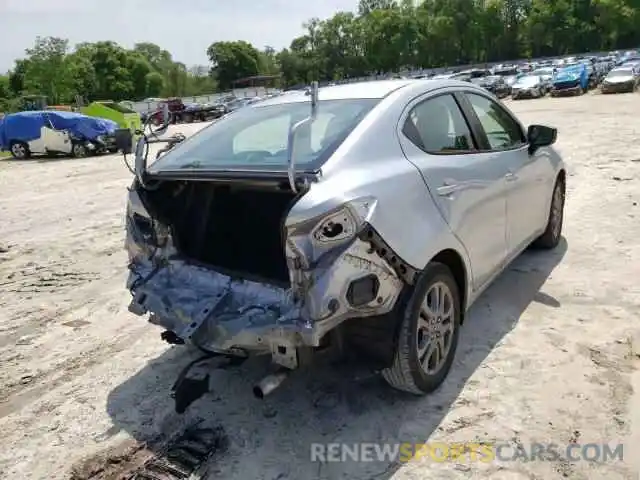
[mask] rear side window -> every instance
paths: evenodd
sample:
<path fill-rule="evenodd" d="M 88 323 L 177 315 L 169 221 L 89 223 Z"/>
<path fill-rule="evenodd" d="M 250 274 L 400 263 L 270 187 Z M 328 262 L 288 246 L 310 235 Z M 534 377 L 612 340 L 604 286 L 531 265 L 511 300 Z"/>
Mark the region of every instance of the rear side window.
<path fill-rule="evenodd" d="M 418 147 L 427 153 L 442 154 L 462 153 L 476 150 L 467 123 L 457 103 L 452 95 L 446 94 L 426 100 L 412 108 L 403 127 L 403 133 Z"/>
<path fill-rule="evenodd" d="M 492 100 L 478 94 L 466 93 L 467 96 L 487 136 L 491 150 L 501 150 L 517 148 L 526 143 L 521 127 L 510 114 L 505 111 L 499 104 Z"/>

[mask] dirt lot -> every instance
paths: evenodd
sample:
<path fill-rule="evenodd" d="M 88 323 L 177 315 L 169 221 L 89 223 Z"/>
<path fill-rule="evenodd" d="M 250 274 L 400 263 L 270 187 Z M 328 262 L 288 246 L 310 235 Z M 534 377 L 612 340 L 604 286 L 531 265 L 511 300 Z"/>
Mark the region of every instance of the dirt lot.
<path fill-rule="evenodd" d="M 179 370 L 193 356 L 183 348 L 171 348 L 159 340 L 160 330 L 127 312 L 125 253 L 122 249 L 125 190 L 131 179 L 120 158 L 24 162 L 0 161 L 0 430 L 0 479 L 68 479 L 74 467 L 80 478 L 92 478 L 82 459 L 92 459 L 94 468 L 109 454 L 115 471 L 118 461 L 140 461 L 147 451 L 115 458 L 138 440 L 149 442 L 149 450 L 196 420 L 223 428 L 227 447 L 211 457 L 207 465 L 209 478 L 241 479 L 416 479 L 420 478 L 639 479 L 640 461 L 633 458 L 640 443 L 640 326 L 638 322 L 640 310 L 640 142 L 640 94 L 523 101 L 510 103 L 525 123 L 545 123 L 559 127 L 558 147 L 569 166 L 565 240 L 555 253 L 525 253 L 475 305 L 464 328 L 455 366 L 443 388 L 429 398 L 413 399 L 390 390 L 376 377 L 345 369 L 338 373 L 321 366 L 312 375 L 292 377 L 286 385 L 262 402 L 253 398 L 250 385 L 265 372 L 262 362 L 248 362 L 237 370 L 221 370 L 214 373 L 215 392 L 198 401 L 185 416 L 175 415 L 169 392 Z M 427 459 L 402 465 L 379 462 L 310 463 L 310 442 L 427 442 L 493 441 L 528 446 L 533 442 L 570 443 L 626 442 L 625 462 L 492 462 L 436 463 Z"/>

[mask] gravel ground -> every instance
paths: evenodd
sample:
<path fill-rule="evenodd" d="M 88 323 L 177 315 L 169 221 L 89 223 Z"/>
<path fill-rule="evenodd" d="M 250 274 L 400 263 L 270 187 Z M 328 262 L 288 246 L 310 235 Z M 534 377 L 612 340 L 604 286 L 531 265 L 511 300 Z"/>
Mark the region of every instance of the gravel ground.
<path fill-rule="evenodd" d="M 224 428 L 227 447 L 207 462 L 207 478 L 286 480 L 321 478 L 380 479 L 466 478 L 483 479 L 639 479 L 640 461 L 631 455 L 640 443 L 640 337 L 639 314 L 640 196 L 640 94 L 520 101 L 509 104 L 525 123 L 544 123 L 559 127 L 558 147 L 569 167 L 564 243 L 553 253 L 525 252 L 476 303 L 463 330 L 456 363 L 443 388 L 425 399 L 408 398 L 387 388 L 378 378 L 350 368 L 336 370 L 320 364 L 311 375 L 297 374 L 265 401 L 254 400 L 250 386 L 266 371 L 263 361 L 249 361 L 236 370 L 217 370 L 213 376 L 216 391 L 197 402 L 185 416 L 175 415 L 169 390 L 179 370 L 193 356 L 184 348 L 171 348 L 159 340 L 160 330 L 127 312 L 129 294 L 124 289 L 126 256 L 122 249 L 125 190 L 131 179 L 120 158 L 112 156 L 79 160 L 0 162 L 0 430 L 0 479 L 68 479 L 75 467 L 76 478 L 108 478 L 104 471 L 92 477 L 87 465 L 98 471 L 108 456 L 112 466 L 124 460 L 117 456 L 137 442 L 148 442 L 148 452 L 158 448 L 157 438 L 167 438 L 197 420 Z M 427 458 L 404 464 L 377 462 L 311 463 L 310 442 L 428 442 L 507 442 L 527 448 L 533 442 L 570 443 L 626 442 L 624 462 L 436 462 Z M 143 455 L 131 454 L 125 460 L 136 463 Z M 199 126 L 180 128 L 186 135 Z"/>

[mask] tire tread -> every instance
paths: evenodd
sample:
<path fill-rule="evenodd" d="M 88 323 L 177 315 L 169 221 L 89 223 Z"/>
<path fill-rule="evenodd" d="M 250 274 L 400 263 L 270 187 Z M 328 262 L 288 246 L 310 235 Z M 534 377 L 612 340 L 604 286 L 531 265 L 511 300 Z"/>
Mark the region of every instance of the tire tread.
<path fill-rule="evenodd" d="M 422 396 L 427 393 L 417 385 L 413 375 L 410 363 L 411 347 L 407 340 L 411 335 L 413 326 L 412 317 L 414 313 L 416 302 L 422 302 L 422 295 L 416 295 L 415 293 L 425 289 L 423 284 L 431 278 L 425 274 L 433 270 L 434 274 L 443 273 L 447 275 L 453 280 L 453 276 L 448 266 L 439 262 L 431 262 L 422 274 L 418 282 L 415 286 L 414 292 L 409 299 L 402 315 L 402 319 L 397 339 L 397 343 L 392 366 L 383 370 L 382 375 L 386 382 L 395 389 Z M 459 293 L 455 296 L 459 302 Z M 462 306 L 458 304 L 457 308 L 461 310 Z M 460 328 L 458 323 L 455 328 Z M 455 289 L 455 281 L 452 282 Z"/>

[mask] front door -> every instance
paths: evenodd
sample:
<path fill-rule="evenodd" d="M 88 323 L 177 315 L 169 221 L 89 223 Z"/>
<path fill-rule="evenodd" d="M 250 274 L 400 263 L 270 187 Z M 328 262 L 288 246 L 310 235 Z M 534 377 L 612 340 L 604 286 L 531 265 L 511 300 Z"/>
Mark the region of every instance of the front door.
<path fill-rule="evenodd" d="M 549 176 L 545 169 L 546 163 L 539 157 L 545 153 L 530 155 L 525 134 L 519 122 L 497 102 L 487 96 L 469 92 L 465 95 L 486 136 L 484 149 L 502 158 L 502 162 L 507 168 L 505 179 L 507 210 L 507 228 L 506 241 L 510 256 L 525 248 L 546 222 L 548 193 L 551 189 L 544 181 Z"/>
<path fill-rule="evenodd" d="M 506 211 L 505 178 L 507 166 L 504 158 L 490 153 L 480 153 L 466 121 L 454 96 L 450 92 L 414 101 L 410 106 L 405 118 L 401 120 L 403 126 L 400 136 L 400 142 L 406 158 L 419 169 L 435 202 L 453 232 L 464 246 L 471 262 L 474 288 L 479 288 L 490 278 L 506 257 Z"/>
<path fill-rule="evenodd" d="M 46 127 L 42 127 L 41 132 L 41 137 L 46 152 L 47 151 L 65 153 L 70 153 L 72 147 L 69 135 L 66 131 L 57 130 Z"/>

